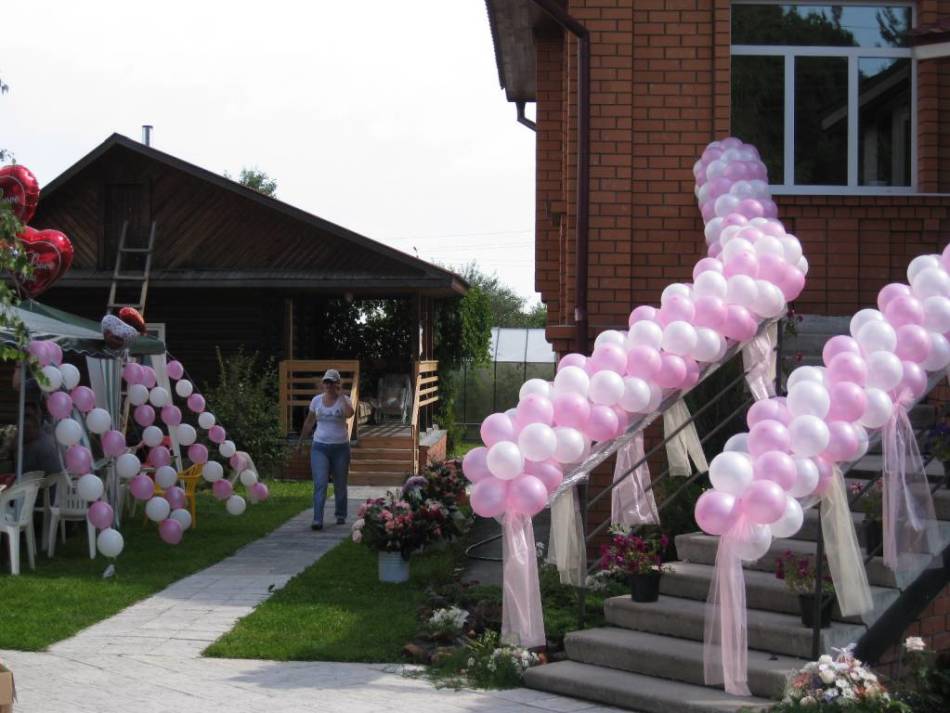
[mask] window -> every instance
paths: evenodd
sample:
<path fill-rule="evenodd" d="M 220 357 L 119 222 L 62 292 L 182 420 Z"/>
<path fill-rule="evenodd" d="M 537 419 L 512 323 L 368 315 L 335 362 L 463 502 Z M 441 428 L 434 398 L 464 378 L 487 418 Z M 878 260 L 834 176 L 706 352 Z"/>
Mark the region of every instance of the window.
<path fill-rule="evenodd" d="M 148 322 L 146 325 L 146 335 L 152 337 L 157 338 L 163 342 L 165 341 L 166 327 L 165 323 L 156 323 Z"/>
<path fill-rule="evenodd" d="M 819 4 L 734 0 L 732 8 L 732 133 L 758 148 L 769 170 L 769 182 L 778 192 L 807 193 L 911 192 L 916 166 L 915 96 L 915 67 L 907 36 L 914 23 L 911 3 L 879 3 L 869 0 L 859 3 Z"/>

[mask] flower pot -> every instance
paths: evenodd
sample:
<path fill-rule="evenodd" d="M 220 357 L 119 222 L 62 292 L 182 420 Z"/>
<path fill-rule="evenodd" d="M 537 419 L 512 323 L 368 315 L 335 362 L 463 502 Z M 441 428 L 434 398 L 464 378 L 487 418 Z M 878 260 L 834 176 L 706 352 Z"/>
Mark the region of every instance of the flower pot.
<path fill-rule="evenodd" d="M 636 574 L 630 575 L 631 593 L 631 597 L 633 601 L 643 603 L 653 602 L 657 601 L 659 594 L 659 588 L 661 575 L 661 571 L 652 571 L 645 574 Z"/>
<path fill-rule="evenodd" d="M 799 594 L 799 600 L 801 619 L 803 625 L 809 628 L 813 628 L 814 624 L 815 602 L 815 598 L 814 594 Z M 820 629 L 829 628 L 831 625 L 831 619 L 835 598 L 833 594 L 824 594 L 822 602 L 820 616 Z"/>
<path fill-rule="evenodd" d="M 881 546 L 883 537 L 882 524 L 880 521 L 870 520 L 866 520 L 862 523 L 863 537 L 866 553 L 876 552 L 879 557 L 882 553 Z"/>
<path fill-rule="evenodd" d="M 398 552 L 392 552 L 380 551 L 378 554 L 378 577 L 381 582 L 396 583 L 401 583 L 409 580 L 409 562 Z"/>

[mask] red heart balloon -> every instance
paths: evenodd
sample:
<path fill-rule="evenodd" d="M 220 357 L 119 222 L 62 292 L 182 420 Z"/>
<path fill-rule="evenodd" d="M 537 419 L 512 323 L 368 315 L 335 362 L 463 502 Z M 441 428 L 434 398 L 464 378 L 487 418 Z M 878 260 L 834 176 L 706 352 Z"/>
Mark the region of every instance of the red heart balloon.
<path fill-rule="evenodd" d="M 143 316 L 138 310 L 132 307 L 124 307 L 119 310 L 118 315 L 119 319 L 143 335 L 146 333 L 146 324 Z"/>
<path fill-rule="evenodd" d="M 33 173 L 23 165 L 15 164 L 0 168 L 0 200 L 10 204 L 14 213 L 21 222 L 25 224 L 31 220 L 35 212 L 40 194 L 39 184 Z"/>
<path fill-rule="evenodd" d="M 72 243 L 62 232 L 55 230 L 44 230 L 38 231 L 28 226 L 17 236 L 34 269 L 32 277 L 22 282 L 20 286 L 30 297 L 35 297 L 45 291 L 65 273 L 71 265 L 74 253 Z"/>

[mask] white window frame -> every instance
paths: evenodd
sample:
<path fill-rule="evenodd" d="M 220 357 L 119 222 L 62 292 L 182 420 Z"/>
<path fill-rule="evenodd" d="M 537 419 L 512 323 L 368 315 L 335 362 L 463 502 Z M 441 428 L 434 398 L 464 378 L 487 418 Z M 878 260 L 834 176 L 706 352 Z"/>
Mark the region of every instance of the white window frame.
<path fill-rule="evenodd" d="M 166 334 L 166 324 L 164 323 L 146 322 L 146 334 L 153 335 L 164 343 Z"/>
<path fill-rule="evenodd" d="M 903 195 L 916 194 L 918 181 L 917 60 L 911 47 L 897 48 L 760 45 L 731 45 L 731 56 L 784 56 L 784 147 L 782 184 L 770 183 L 770 190 L 775 195 Z M 843 57 L 848 59 L 848 81 L 847 186 L 799 185 L 794 183 L 795 97 L 795 56 L 804 57 Z M 858 137 L 858 58 L 901 58 L 911 60 L 911 129 L 910 186 L 861 186 L 858 181 L 859 154 Z M 911 26 L 916 27 L 917 17 L 915 3 L 909 0 L 827 0 L 823 2 L 797 2 L 793 0 L 733 0 L 732 5 L 781 5 L 814 6 L 840 5 L 910 7 L 912 11 Z"/>

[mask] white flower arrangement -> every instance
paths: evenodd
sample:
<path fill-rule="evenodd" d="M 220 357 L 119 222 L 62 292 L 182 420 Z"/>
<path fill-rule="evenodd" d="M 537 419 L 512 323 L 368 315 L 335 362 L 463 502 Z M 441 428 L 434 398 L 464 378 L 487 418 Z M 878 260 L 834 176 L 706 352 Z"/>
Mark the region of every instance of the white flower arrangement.
<path fill-rule="evenodd" d="M 465 623 L 469 616 L 469 612 L 458 607 L 452 606 L 452 607 L 439 609 L 433 612 L 428 621 L 428 629 L 434 634 L 441 636 L 457 636 L 461 634 Z"/>
<path fill-rule="evenodd" d="M 876 699 L 889 700 L 889 695 L 874 673 L 867 669 L 862 662 L 855 658 L 849 649 L 845 649 L 835 659 L 828 655 L 823 655 L 815 662 L 808 663 L 797 673 L 792 675 L 786 687 L 784 700 L 804 706 L 816 706 L 820 704 L 833 704 L 845 706 L 854 703 Z"/>
<path fill-rule="evenodd" d="M 909 652 L 921 652 L 926 650 L 926 645 L 924 641 L 921 637 L 907 637 L 904 642 L 904 649 Z"/>

